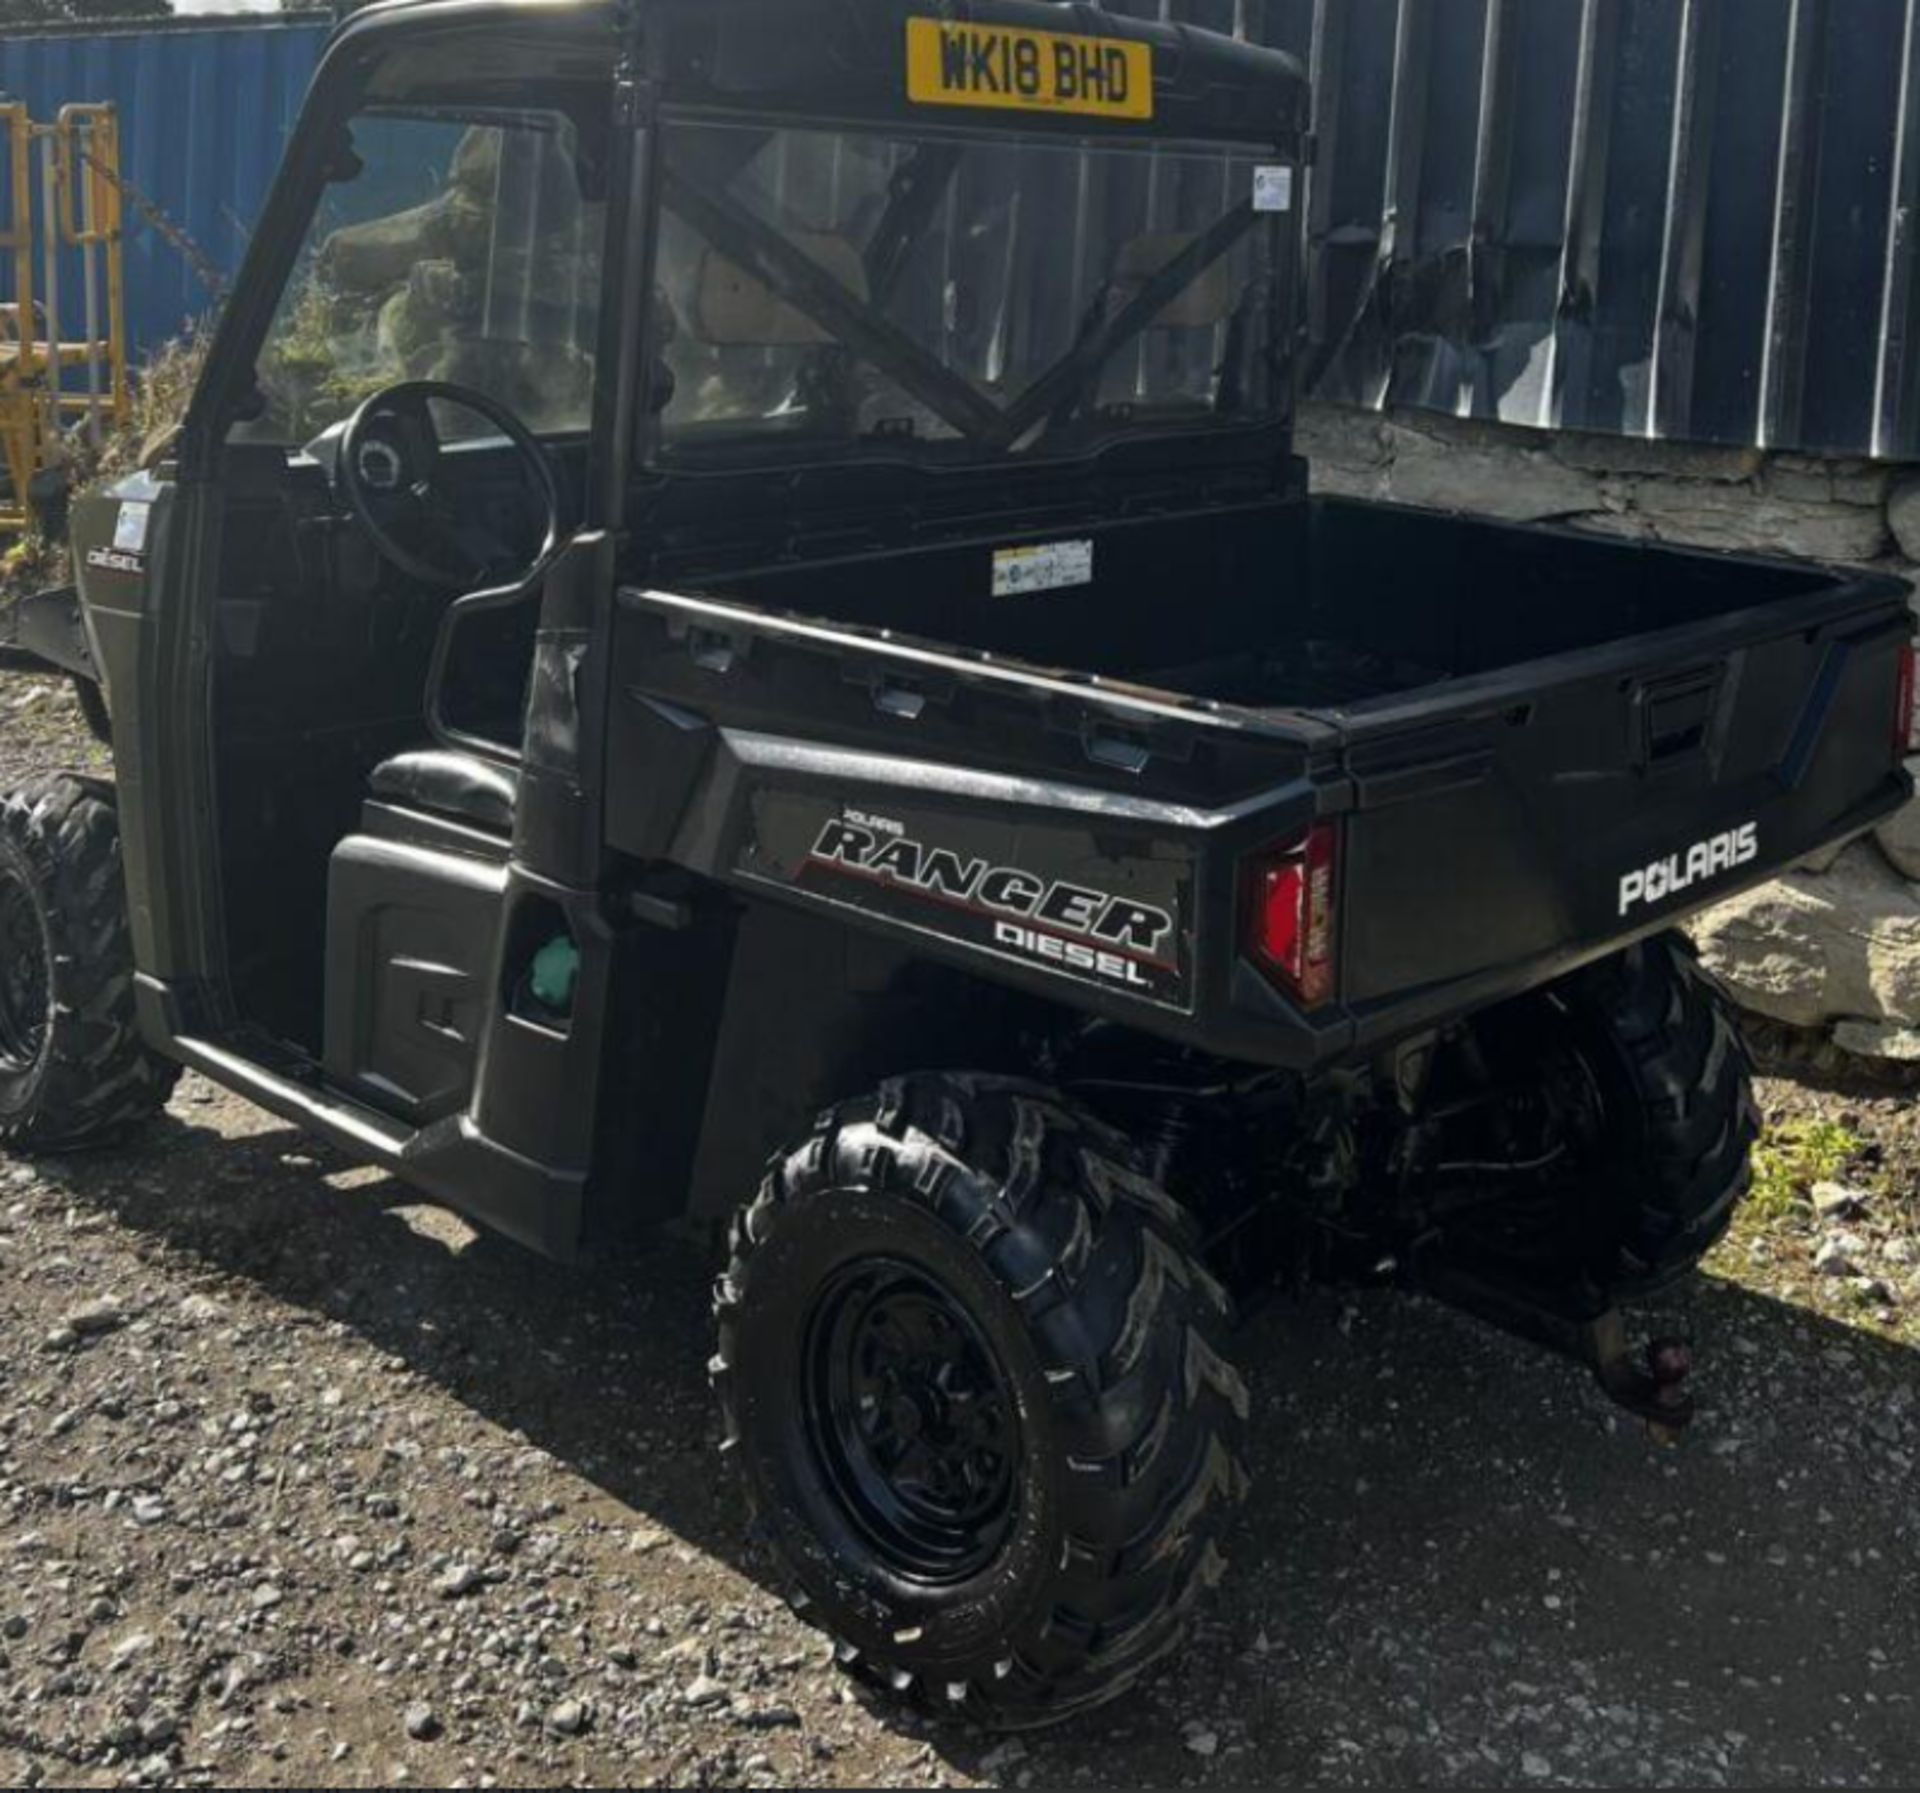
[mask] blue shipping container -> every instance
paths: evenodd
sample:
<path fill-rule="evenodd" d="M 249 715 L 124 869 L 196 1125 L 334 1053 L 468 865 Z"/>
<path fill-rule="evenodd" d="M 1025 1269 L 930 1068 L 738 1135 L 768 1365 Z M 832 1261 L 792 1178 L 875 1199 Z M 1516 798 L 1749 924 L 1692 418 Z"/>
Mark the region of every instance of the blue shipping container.
<path fill-rule="evenodd" d="M 0 36 L 0 99 L 24 101 L 36 121 L 50 121 L 66 104 L 110 102 L 119 109 L 123 174 L 134 190 L 191 239 L 213 266 L 229 279 L 237 271 L 328 34 L 326 21 L 226 20 L 54 33 L 17 33 Z M 136 362 L 208 312 L 213 297 L 186 257 L 129 204 L 126 215 L 127 320 Z"/>

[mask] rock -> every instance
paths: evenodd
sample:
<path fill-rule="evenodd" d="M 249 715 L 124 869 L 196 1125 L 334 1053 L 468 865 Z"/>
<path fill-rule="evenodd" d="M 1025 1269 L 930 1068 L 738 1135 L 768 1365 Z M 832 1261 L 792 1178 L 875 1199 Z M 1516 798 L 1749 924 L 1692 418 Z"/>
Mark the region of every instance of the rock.
<path fill-rule="evenodd" d="M 702 1674 L 684 1689 L 681 1696 L 682 1703 L 693 1708 L 706 1708 L 726 1703 L 731 1698 L 728 1689 L 720 1682 L 709 1675 Z"/>
<path fill-rule="evenodd" d="M 1191 1722 L 1183 1728 L 1184 1745 L 1190 1754 L 1209 1759 L 1217 1755 L 1220 1747 L 1220 1740 L 1217 1732 L 1199 1722 Z"/>
<path fill-rule="evenodd" d="M 1790 1026 L 1821 1029 L 1837 1021 L 1920 1024 L 1920 894 L 1892 869 L 1871 841 L 1852 846 L 1825 877 L 1798 871 L 1706 913 L 1692 928 L 1706 964 L 1730 984 L 1743 1005 Z"/>
<path fill-rule="evenodd" d="M 1606 508 L 1599 480 L 1554 458 L 1546 446 L 1522 446 L 1512 441 L 1453 439 L 1454 431 L 1440 436 L 1396 421 L 1386 426 L 1393 453 L 1381 494 L 1395 502 L 1516 521 L 1531 521 L 1596 513 Z"/>
<path fill-rule="evenodd" d="M 1311 404 L 1302 407 L 1298 429 L 1298 447 L 1311 463 L 1313 490 L 1318 493 L 1345 496 L 1374 497 L 1384 492 L 1386 471 L 1390 457 L 1386 429 L 1379 416 L 1343 407 Z"/>
<path fill-rule="evenodd" d="M 64 1327 L 79 1338 L 96 1337 L 113 1331 L 125 1324 L 125 1312 L 115 1297 L 107 1296 L 83 1304 L 68 1311 L 63 1320 Z"/>
<path fill-rule="evenodd" d="M 1836 1277 L 1844 1277 L 1857 1273 L 1867 1252 L 1866 1242 L 1856 1234 L 1840 1231 L 1824 1237 L 1815 1254 L 1813 1267 L 1818 1274 Z"/>
<path fill-rule="evenodd" d="M 802 1727 L 802 1717 L 795 1708 L 781 1703 L 751 1708 L 737 1714 L 738 1721 L 748 1729 L 763 1730 Z"/>
<path fill-rule="evenodd" d="M 1822 504 L 1843 504 L 1877 510 L 1885 507 L 1891 486 L 1891 470 L 1862 462 L 1782 455 L 1767 462 L 1762 482 L 1766 491 L 1785 498 Z"/>
<path fill-rule="evenodd" d="M 1910 561 L 1920 560 L 1920 474 L 1908 474 L 1896 484 L 1888 501 L 1887 510 L 1888 523 L 1902 554 Z"/>
<path fill-rule="evenodd" d="M 434 1592 L 444 1599 L 461 1599 L 486 1585 L 483 1571 L 473 1563 L 460 1562 L 449 1567 L 434 1583 Z"/>
<path fill-rule="evenodd" d="M 591 1724 L 591 1713 L 583 1701 L 568 1698 L 556 1704 L 547 1712 L 544 1722 L 547 1729 L 555 1735 L 573 1737 L 583 1734 Z"/>
<path fill-rule="evenodd" d="M 1820 876 L 1831 870 L 1845 854 L 1853 843 L 1844 841 L 1835 845 L 1820 849 L 1797 862 L 1792 870 Z"/>
<path fill-rule="evenodd" d="M 442 1732 L 442 1724 L 434 1708 L 425 1702 L 418 1702 L 408 1706 L 404 1715 L 404 1725 L 407 1736 L 417 1742 L 427 1742 L 436 1739 Z"/>
<path fill-rule="evenodd" d="M 168 1515 L 166 1505 L 158 1496 L 142 1495 L 134 1498 L 131 1509 L 135 1522 L 143 1527 L 149 1527 L 162 1523 Z"/>
<path fill-rule="evenodd" d="M 1886 1024 L 1857 1021 L 1842 1021 L 1834 1028 L 1833 1041 L 1843 1052 L 1855 1058 L 1880 1060 L 1902 1064 L 1920 1063 L 1920 1030 Z"/>
<path fill-rule="evenodd" d="M 1856 1217 L 1866 1208 L 1871 1192 L 1833 1181 L 1822 1181 L 1814 1184 L 1811 1191 L 1811 1201 L 1815 1214 L 1823 1223 Z"/>
<path fill-rule="evenodd" d="M 1887 524 L 1879 509 L 1791 497 L 1742 485 L 1663 479 L 1638 480 L 1631 487 L 1630 506 L 1663 541 L 1728 551 L 1779 554 L 1828 563 L 1854 563 L 1879 559 L 1887 544 Z"/>
<path fill-rule="evenodd" d="M 1876 829 L 1874 838 L 1894 869 L 1909 880 L 1920 880 L 1920 801 L 1908 805 Z M 1909 772 L 1920 778 L 1920 759 L 1910 758 L 1907 763 Z"/>
<path fill-rule="evenodd" d="M 1905 1238 L 1895 1238 L 1883 1248 L 1882 1256 L 1888 1264 L 1898 1267 L 1909 1267 L 1920 1262 L 1920 1244 Z"/>
<path fill-rule="evenodd" d="M 266 1612 L 278 1607 L 283 1602 L 284 1596 L 283 1591 L 276 1584 L 268 1582 L 262 1584 L 254 1589 L 249 1601 L 256 1612 Z"/>
<path fill-rule="evenodd" d="M 175 1739 L 179 1730 L 179 1721 L 171 1711 L 164 1707 L 156 1705 L 148 1708 L 139 1720 L 138 1733 L 140 1742 L 149 1749 L 161 1747 Z"/>
<path fill-rule="evenodd" d="M 1738 484 L 1746 488 L 1763 471 L 1765 455 L 1755 448 L 1721 447 L 1600 433 L 1566 432 L 1552 437 L 1552 451 L 1563 463 L 1590 473 Z"/>

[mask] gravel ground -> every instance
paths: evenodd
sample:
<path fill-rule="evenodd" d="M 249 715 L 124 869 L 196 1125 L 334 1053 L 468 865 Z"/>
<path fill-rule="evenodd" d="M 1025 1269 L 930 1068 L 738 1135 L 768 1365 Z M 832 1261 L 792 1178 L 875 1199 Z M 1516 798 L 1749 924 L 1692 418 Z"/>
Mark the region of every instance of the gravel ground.
<path fill-rule="evenodd" d="M 49 771 L 82 770 L 104 774 L 111 769 L 110 754 L 89 736 L 70 685 L 64 681 L 35 678 L 0 672 L 0 785 L 13 785 L 32 775 Z M 4 581 L 0 581 L 0 603 L 7 597 Z"/>
<path fill-rule="evenodd" d="M 713 1451 L 703 1250 L 675 1240 L 625 1268 L 563 1271 L 496 1242 L 193 1078 L 163 1123 L 126 1150 L 0 1168 L 0 1774 L 21 1784 L 1146 1785 L 1920 1785 L 1920 1113 L 1911 1097 L 1764 1086 L 1773 1133 L 1761 1202 L 1679 1316 L 1695 1336 L 1703 1417 L 1682 1447 L 1659 1448 L 1575 1372 L 1428 1303 L 1384 1294 L 1278 1303 L 1248 1323 L 1240 1355 L 1255 1393 L 1255 1492 L 1238 1529 L 1233 1570 L 1187 1652 L 1115 1712 L 1024 1742 L 916 1725 L 832 1674 L 819 1639 L 786 1614 Z M 51 688 L 22 709 L 15 681 L 0 683 L 0 776 L 71 760 L 71 706 Z"/>

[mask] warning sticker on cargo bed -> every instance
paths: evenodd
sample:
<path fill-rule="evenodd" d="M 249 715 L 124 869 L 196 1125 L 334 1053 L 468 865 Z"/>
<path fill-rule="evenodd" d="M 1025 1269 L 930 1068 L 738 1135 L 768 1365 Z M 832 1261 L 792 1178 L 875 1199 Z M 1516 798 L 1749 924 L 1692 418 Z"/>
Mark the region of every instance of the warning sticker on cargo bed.
<path fill-rule="evenodd" d="M 1090 539 L 1001 549 L 993 555 L 993 596 L 1014 597 L 1092 584 L 1094 564 L 1094 544 Z"/>
<path fill-rule="evenodd" d="M 907 88 L 909 100 L 921 104 L 1028 110 L 1149 121 L 1154 115 L 1153 52 L 1147 44 L 1033 29 L 911 18 L 907 19 Z"/>

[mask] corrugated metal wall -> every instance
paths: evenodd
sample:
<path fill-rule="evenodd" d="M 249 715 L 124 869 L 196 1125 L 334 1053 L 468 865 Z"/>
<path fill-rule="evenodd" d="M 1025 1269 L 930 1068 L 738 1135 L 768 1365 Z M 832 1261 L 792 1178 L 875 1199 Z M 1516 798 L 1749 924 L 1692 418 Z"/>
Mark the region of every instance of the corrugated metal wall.
<path fill-rule="evenodd" d="M 1920 458 L 1920 291 L 1915 280 L 1914 206 L 1920 198 L 1920 138 L 1911 127 L 1920 60 L 1915 0 L 1316 0 L 1302 40 L 1298 7 L 1279 21 L 1278 38 L 1311 55 L 1319 87 L 1323 169 L 1315 189 L 1317 391 L 1336 400 L 1633 435 Z"/>
<path fill-rule="evenodd" d="M 0 97 L 25 101 L 42 122 L 71 102 L 113 102 L 120 110 L 123 172 L 135 187 L 196 243 L 214 267 L 229 276 L 236 270 L 326 38 L 325 24 L 266 21 L 209 25 L 183 22 L 154 28 L 65 34 L 24 33 L 0 36 Z M 126 259 L 129 331 L 140 351 L 164 342 L 209 309 L 211 297 L 188 259 L 130 205 Z"/>
<path fill-rule="evenodd" d="M 1414 406 L 1533 425 L 1920 459 L 1920 279 L 1915 276 L 1920 137 L 1910 118 L 1920 86 L 1920 0 L 1107 0 L 1115 11 L 1178 17 L 1284 47 L 1308 60 L 1316 75 L 1323 156 L 1313 187 L 1315 388 L 1320 396 L 1367 406 Z M 0 86 L 47 112 L 72 99 L 112 99 L 123 107 L 128 173 L 226 269 L 234 268 L 324 37 L 314 24 L 230 24 L 0 40 Z M 180 255 L 142 226 L 129 264 L 137 338 L 151 344 L 205 301 Z"/>
<path fill-rule="evenodd" d="M 1115 10 L 1187 18 L 1275 44 L 1308 59 L 1316 81 L 1321 158 L 1312 198 L 1316 395 L 1372 408 L 1415 407 L 1536 426 L 1920 459 L 1920 281 L 1915 267 L 1920 145 L 1913 114 L 1920 83 L 1920 0 L 1108 0 Z"/>

